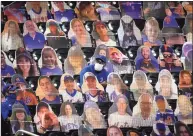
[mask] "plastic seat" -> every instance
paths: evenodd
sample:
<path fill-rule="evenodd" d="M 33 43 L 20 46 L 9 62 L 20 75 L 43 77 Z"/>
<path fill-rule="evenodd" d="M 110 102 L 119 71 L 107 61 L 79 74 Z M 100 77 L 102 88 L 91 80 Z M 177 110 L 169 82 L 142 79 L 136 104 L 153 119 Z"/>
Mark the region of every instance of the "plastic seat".
<path fill-rule="evenodd" d="M 50 78 L 54 86 L 58 89 L 60 85 L 60 81 L 61 75 L 52 75 L 54 76 L 50 76 Z"/>
<path fill-rule="evenodd" d="M 151 84 L 151 85 L 155 86 L 158 80 L 158 73 L 148 73 L 146 74 L 148 79 Z"/>
<path fill-rule="evenodd" d="M 38 80 L 39 76 L 36 76 L 32 77 L 27 77 L 26 80 L 27 84 L 28 82 L 29 88 L 31 88 L 34 92 L 36 89 L 38 84 Z"/>

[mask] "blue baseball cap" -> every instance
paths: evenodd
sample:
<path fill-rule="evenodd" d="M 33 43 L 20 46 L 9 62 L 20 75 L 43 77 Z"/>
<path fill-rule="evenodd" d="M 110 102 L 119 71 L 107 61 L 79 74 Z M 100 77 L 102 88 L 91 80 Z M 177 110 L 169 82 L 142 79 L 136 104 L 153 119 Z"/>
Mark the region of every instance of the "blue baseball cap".
<path fill-rule="evenodd" d="M 17 74 L 13 75 L 13 77 L 11 79 L 12 84 L 16 85 L 16 84 L 20 83 L 25 84 L 27 84 L 25 80 L 21 75 Z"/>
<path fill-rule="evenodd" d="M 168 52 L 173 53 L 174 52 L 172 48 L 167 45 L 163 45 L 162 47 L 161 45 L 161 52 L 163 53 L 164 52 Z"/>
<path fill-rule="evenodd" d="M 156 126 L 157 130 L 165 131 L 166 129 L 165 124 L 163 123 L 157 123 Z"/>
<path fill-rule="evenodd" d="M 164 97 L 162 95 L 158 95 L 155 97 L 155 101 L 162 100 L 164 100 Z"/>
<path fill-rule="evenodd" d="M 107 61 L 106 57 L 102 55 L 98 55 L 94 58 L 97 60 L 97 59 L 101 60 L 106 63 Z"/>
<path fill-rule="evenodd" d="M 68 75 L 64 76 L 64 82 L 68 81 L 71 80 L 69 81 L 74 81 L 74 78 L 72 76 Z"/>

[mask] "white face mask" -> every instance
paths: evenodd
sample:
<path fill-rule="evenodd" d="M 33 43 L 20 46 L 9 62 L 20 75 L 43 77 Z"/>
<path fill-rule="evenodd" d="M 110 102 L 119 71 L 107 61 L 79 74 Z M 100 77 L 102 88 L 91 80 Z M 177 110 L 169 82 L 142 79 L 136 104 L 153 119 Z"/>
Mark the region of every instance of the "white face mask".
<path fill-rule="evenodd" d="M 94 69 L 97 71 L 101 71 L 103 69 L 103 65 L 98 63 L 95 63 Z"/>

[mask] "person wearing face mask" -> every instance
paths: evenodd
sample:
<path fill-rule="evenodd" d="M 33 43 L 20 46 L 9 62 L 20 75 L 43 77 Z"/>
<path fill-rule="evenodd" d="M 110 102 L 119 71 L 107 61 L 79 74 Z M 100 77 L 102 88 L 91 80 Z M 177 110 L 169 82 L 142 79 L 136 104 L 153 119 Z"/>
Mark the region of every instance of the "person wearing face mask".
<path fill-rule="evenodd" d="M 183 70 L 183 68 L 182 64 L 179 59 L 179 57 L 178 59 L 174 53 L 174 50 L 170 47 L 168 45 L 164 45 L 160 47 L 161 54 L 163 55 L 163 59 L 158 58 L 161 60 L 159 60 L 160 70 L 165 69 L 169 70 L 171 72 L 181 72 L 179 71 Z"/>
<path fill-rule="evenodd" d="M 104 67 L 105 67 L 107 61 L 105 56 L 97 55 L 95 60 L 95 64 L 90 65 L 86 67 L 81 71 L 80 76 L 80 86 L 82 86 L 83 82 L 83 77 L 86 72 L 92 72 L 97 78 L 100 84 L 105 85 L 106 85 L 107 77 L 109 73 Z"/>
<path fill-rule="evenodd" d="M 36 105 L 38 103 L 37 99 L 35 95 L 31 90 L 27 88 L 27 84 L 25 80 L 21 75 L 17 74 L 15 74 L 11 79 L 12 84 L 18 87 L 19 89 L 18 88 L 16 99 L 19 100 L 23 101 L 26 105 Z"/>

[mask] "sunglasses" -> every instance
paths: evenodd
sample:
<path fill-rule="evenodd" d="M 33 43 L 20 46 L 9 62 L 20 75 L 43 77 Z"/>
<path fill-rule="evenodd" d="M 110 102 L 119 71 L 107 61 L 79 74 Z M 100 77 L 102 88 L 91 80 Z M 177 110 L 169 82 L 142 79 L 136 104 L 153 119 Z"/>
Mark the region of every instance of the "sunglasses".
<path fill-rule="evenodd" d="M 163 54 L 163 57 L 166 58 L 170 58 L 174 55 L 170 54 Z"/>

